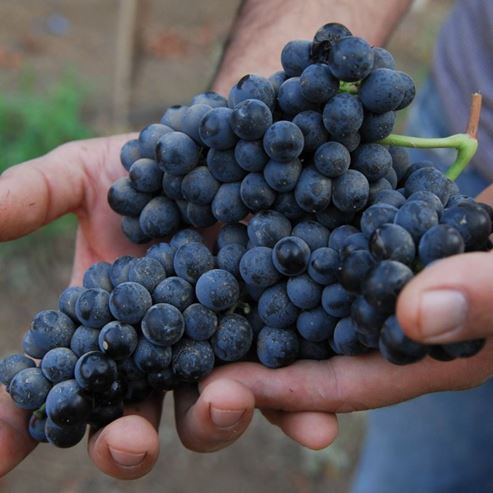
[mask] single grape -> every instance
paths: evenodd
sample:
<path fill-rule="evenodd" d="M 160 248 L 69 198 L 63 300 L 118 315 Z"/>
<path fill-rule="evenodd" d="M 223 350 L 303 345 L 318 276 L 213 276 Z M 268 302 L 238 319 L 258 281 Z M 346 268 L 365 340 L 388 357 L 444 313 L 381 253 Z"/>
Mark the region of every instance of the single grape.
<path fill-rule="evenodd" d="M 124 168 L 128 171 L 133 163 L 142 157 L 141 154 L 141 150 L 139 142 L 136 138 L 127 142 L 122 146 L 120 153 L 120 160 Z"/>
<path fill-rule="evenodd" d="M 216 331 L 218 327 L 218 319 L 215 312 L 198 303 L 195 303 L 184 309 L 183 316 L 185 324 L 185 335 L 189 338 L 196 341 L 208 340 Z"/>
<path fill-rule="evenodd" d="M 33 360 L 21 354 L 12 354 L 0 360 L 0 383 L 1 383 L 8 387 L 11 381 L 17 373 L 27 368 L 33 368 L 36 366 Z"/>
<path fill-rule="evenodd" d="M 140 284 L 133 282 L 126 282 L 117 286 L 113 291 L 109 299 L 109 309 L 112 315 L 118 320 L 123 323 L 132 324 L 136 324 L 140 322 L 146 312 L 150 307 L 152 303 L 152 299 L 148 290 Z M 106 323 L 110 321 L 108 319 Z"/>
<path fill-rule="evenodd" d="M 383 325 L 380 336 L 380 345 L 389 350 L 382 353 L 383 357 L 396 364 L 407 364 L 423 359 L 427 352 L 426 347 L 408 338 L 404 333 L 396 317 L 391 315 Z"/>
<path fill-rule="evenodd" d="M 49 418 L 47 418 L 45 426 L 45 435 L 49 443 L 50 443 L 60 448 L 69 448 L 74 446 L 81 441 L 85 434 L 86 428 L 86 423 L 80 423 L 72 425 L 60 426 L 56 424 Z"/>
<path fill-rule="evenodd" d="M 348 82 L 355 82 L 363 79 L 369 74 L 372 69 L 374 60 L 374 54 L 372 48 L 366 41 L 361 38 L 353 36 L 348 36 L 340 39 L 331 47 L 328 59 L 328 65 L 332 73 L 337 79 Z"/>
<path fill-rule="evenodd" d="M 464 240 L 457 229 L 447 224 L 439 224 L 426 231 L 419 242 L 419 259 L 423 265 L 427 265 L 436 260 L 450 256 L 463 253 L 465 250 L 465 245 Z"/>
<path fill-rule="evenodd" d="M 141 323 L 142 332 L 145 337 L 152 343 L 159 346 L 171 346 L 180 340 L 185 330 L 185 323 L 181 312 L 174 306 L 170 304 L 159 303 L 152 306 L 146 313 Z"/>
<path fill-rule="evenodd" d="M 248 99 L 242 101 L 235 106 L 230 121 L 233 132 L 240 138 L 246 140 L 256 140 L 262 138 L 267 128 L 273 123 L 272 114 L 268 106 L 262 101 L 254 99 Z"/>
<path fill-rule="evenodd" d="M 313 64 L 306 67 L 301 74 L 300 79 L 300 83 L 302 95 L 308 100 L 314 103 L 323 104 L 336 94 L 339 88 L 339 82 L 332 74 L 328 66 L 321 63 Z"/>
<path fill-rule="evenodd" d="M 413 238 L 406 229 L 396 224 L 383 224 L 375 230 L 370 239 L 370 251 L 377 260 L 394 260 L 402 263 L 411 266 L 415 260 L 416 248 Z"/>
<path fill-rule="evenodd" d="M 317 148 L 314 157 L 314 164 L 318 171 L 329 178 L 336 178 L 346 173 L 349 168 L 351 161 L 351 157 L 346 147 L 338 142 L 332 141 L 324 143 Z"/>
<path fill-rule="evenodd" d="M 337 278 L 340 267 L 340 260 L 337 251 L 331 248 L 323 247 L 313 251 L 310 257 L 307 270 L 310 277 L 316 282 L 322 285 L 329 285 L 337 282 Z"/>
<path fill-rule="evenodd" d="M 240 188 L 240 195 L 243 202 L 250 211 L 255 212 L 268 209 L 273 205 L 276 197 L 276 193 L 269 185 L 261 173 L 250 173 L 242 180 Z"/>
<path fill-rule="evenodd" d="M 356 325 L 350 317 L 348 317 L 340 320 L 334 328 L 332 338 L 329 340 L 331 347 L 335 353 L 348 356 L 356 356 L 367 352 L 367 348 L 360 342 L 359 336 Z"/>
<path fill-rule="evenodd" d="M 300 347 L 297 335 L 294 331 L 265 326 L 260 332 L 257 339 L 257 354 L 260 361 L 263 365 L 269 368 L 278 368 L 289 365 L 295 361 L 299 355 Z"/>
<path fill-rule="evenodd" d="M 417 244 L 424 233 L 432 227 L 438 224 L 438 216 L 434 208 L 430 207 L 429 203 L 422 201 L 413 200 L 405 203 L 397 212 L 394 219 L 395 224 L 399 225 L 408 231 Z"/>
<path fill-rule="evenodd" d="M 174 257 L 174 269 L 177 275 L 178 276 L 193 284 L 195 284 L 201 275 L 214 267 L 214 259 L 207 246 L 202 243 L 196 243 L 192 242 L 178 248 Z"/>
<path fill-rule="evenodd" d="M 266 289 L 259 298 L 258 303 L 258 311 L 259 315 L 265 324 L 271 327 L 278 328 L 287 328 L 295 323 L 298 315 L 298 309 L 290 301 L 287 294 L 286 283 L 280 283 Z"/>
<path fill-rule="evenodd" d="M 233 108 L 242 101 L 248 99 L 256 99 L 262 101 L 271 109 L 274 107 L 275 99 L 275 93 L 272 85 L 269 80 L 263 77 L 251 74 L 248 74 L 241 78 L 235 86 L 233 86 L 229 94 L 228 101 L 229 107 Z"/>
<path fill-rule="evenodd" d="M 224 270 L 218 269 L 213 269 L 201 275 L 196 284 L 196 296 L 199 302 L 208 308 L 217 312 L 226 310 L 234 306 L 239 301 L 240 290 L 238 282 L 232 274 Z"/>
<path fill-rule="evenodd" d="M 287 76 L 291 77 L 300 75 L 303 71 L 311 62 L 311 47 L 312 45 L 311 41 L 305 40 L 294 40 L 288 42 L 283 48 L 281 54 L 281 64 Z"/>
<path fill-rule="evenodd" d="M 191 203 L 199 205 L 207 205 L 211 203 L 220 185 L 218 181 L 214 178 L 209 170 L 206 166 L 201 166 L 196 168 L 184 176 L 181 186 L 183 197 Z"/>
<path fill-rule="evenodd" d="M 152 294 L 152 301 L 155 303 L 165 303 L 170 304 L 182 311 L 194 302 L 194 289 L 191 283 L 177 276 L 173 276 L 167 278 L 158 285 L 154 290 Z"/>
<path fill-rule="evenodd" d="M 51 350 L 46 353 L 41 361 L 40 366 L 44 376 L 51 382 L 55 384 L 67 380 L 74 378 L 74 370 L 78 357 L 71 349 L 58 347 Z"/>
<path fill-rule="evenodd" d="M 111 387 L 111 385 L 116 379 L 118 373 L 116 363 L 105 354 L 99 351 L 94 351 L 85 354 L 78 359 L 75 369 L 75 379 L 81 388 L 88 391 L 103 392 Z"/>
<path fill-rule="evenodd" d="M 133 355 L 133 361 L 139 370 L 145 373 L 160 371 L 170 366 L 172 355 L 172 350 L 170 346 L 162 347 L 164 346 L 158 346 L 152 343 L 145 337 L 140 337 L 137 347 Z"/>
<path fill-rule="evenodd" d="M 52 388 L 48 394 L 46 400 L 46 414 L 54 423 L 60 426 L 74 425 L 85 423 L 91 411 L 91 402 L 83 393 L 81 388 L 74 379 L 69 379 L 56 384 Z"/>
<path fill-rule="evenodd" d="M 289 235 L 292 229 L 290 221 L 280 213 L 270 210 L 268 211 L 262 211 L 254 215 L 248 224 L 247 229 L 249 240 L 253 246 L 266 246 L 271 248 L 282 238 Z"/>
<path fill-rule="evenodd" d="M 314 37 L 312 45 L 312 58 L 317 61 L 328 63 L 330 51 L 335 43 L 344 37 L 352 36 L 351 31 L 345 26 L 339 23 L 332 22 L 324 25 L 320 28 L 319 28 Z"/>
<path fill-rule="evenodd" d="M 145 256 L 134 260 L 131 264 L 128 271 L 128 281 L 137 283 L 142 285 L 150 292 L 163 280 L 166 278 L 166 274 L 164 266 L 156 259 L 151 257 Z"/>
<path fill-rule="evenodd" d="M 288 276 L 297 276 L 303 273 L 307 268 L 311 253 L 308 245 L 302 238 L 295 236 L 288 236 L 279 240 L 275 245 L 272 251 L 272 262 L 277 271 L 283 275 Z"/>
<path fill-rule="evenodd" d="M 239 271 L 242 278 L 248 285 L 263 288 L 269 287 L 277 282 L 280 277 L 279 273 L 274 266 L 273 260 L 272 249 L 267 247 L 260 246 L 248 249 L 242 257 L 239 266 Z"/>
<path fill-rule="evenodd" d="M 214 217 L 219 221 L 225 223 L 235 223 L 243 219 L 248 214 L 248 210 L 242 201 L 240 191 L 241 187 L 241 183 L 223 183 L 216 194 L 211 206 Z"/>
<path fill-rule="evenodd" d="M 329 136 L 327 131 L 324 126 L 321 114 L 317 111 L 309 110 L 299 112 L 291 121 L 298 126 L 302 132 L 304 137 L 304 152 L 313 152 L 320 146 L 329 140 Z"/>
<path fill-rule="evenodd" d="M 21 370 L 14 375 L 10 382 L 8 390 L 11 397 L 17 406 L 23 409 L 34 410 L 42 406 L 51 387 L 51 383 L 46 378 L 43 374 L 40 368 L 30 367 Z"/>
<path fill-rule="evenodd" d="M 341 318 L 349 316 L 352 303 L 355 297 L 340 284 L 332 284 L 325 287 L 322 293 L 322 306 L 327 314 L 333 317 Z"/>
<path fill-rule="evenodd" d="M 72 286 L 65 289 L 62 293 L 59 298 L 59 310 L 63 313 L 71 318 L 72 320 L 76 321 L 77 317 L 75 309 L 78 297 L 86 290 L 81 287 Z"/>
<path fill-rule="evenodd" d="M 326 129 L 332 137 L 339 137 L 343 138 L 351 134 L 358 132 L 363 122 L 364 114 L 362 104 L 357 96 L 346 93 L 338 93 L 328 101 L 323 110 L 323 122 Z"/>
<path fill-rule="evenodd" d="M 216 258 L 216 262 L 219 269 L 225 270 L 229 272 L 238 278 L 240 274 L 240 262 L 246 251 L 246 248 L 242 245 L 233 243 L 233 244 L 226 245 L 218 251 Z"/>
<path fill-rule="evenodd" d="M 115 287 L 123 282 L 128 282 L 128 273 L 130 265 L 134 261 L 135 257 L 129 256 L 120 256 L 112 263 L 110 271 L 110 278 L 112 286 Z"/>
<path fill-rule="evenodd" d="M 174 130 L 170 127 L 159 123 L 154 123 L 146 126 L 140 131 L 138 139 L 142 158 L 147 159 L 154 160 L 156 156 L 156 149 L 157 143 L 161 136 Z M 134 161 L 133 165 L 134 163 L 138 161 Z"/>
<path fill-rule="evenodd" d="M 313 251 L 319 248 L 324 247 L 328 244 L 329 230 L 318 222 L 313 220 L 305 220 L 295 225 L 292 231 L 292 235 L 300 238 L 306 242 L 312 252 Z"/>
<path fill-rule="evenodd" d="M 363 209 L 368 202 L 370 187 L 367 179 L 363 174 L 356 170 L 349 169 L 346 173 L 333 181 L 332 194 L 332 201 L 335 207 L 339 209 L 342 212 L 355 212 Z"/>
<path fill-rule="evenodd" d="M 327 208 L 330 204 L 332 193 L 332 183 L 331 179 L 319 173 L 314 167 L 310 166 L 303 169 L 295 189 L 295 197 L 298 204 L 305 212 L 318 212 Z"/>
<path fill-rule="evenodd" d="M 289 162 L 280 162 L 272 160 L 269 160 L 265 166 L 263 172 L 265 180 L 272 189 L 278 192 L 289 192 L 295 189 L 302 170 L 302 162 L 297 158 Z"/>
<path fill-rule="evenodd" d="M 300 335 L 306 340 L 312 342 L 318 342 L 327 341 L 332 335 L 338 319 L 329 315 L 320 307 L 309 310 L 303 310 L 299 315 L 296 324 L 297 329 Z"/>
<path fill-rule="evenodd" d="M 281 162 L 287 162 L 291 161 L 299 156 L 303 150 L 304 140 L 303 134 L 297 125 L 288 121 L 277 121 L 270 126 L 266 131 L 263 140 L 264 150 L 271 159 Z"/>
<path fill-rule="evenodd" d="M 195 341 L 188 339 L 183 339 L 173 347 L 172 362 L 172 371 L 184 382 L 194 382 L 202 379 L 212 371 L 215 359 L 213 350 L 209 342 L 203 341 Z"/>
<path fill-rule="evenodd" d="M 351 167 L 356 170 L 364 174 L 371 183 L 385 177 L 386 173 L 391 170 L 392 164 L 392 157 L 388 150 L 383 146 L 379 144 L 362 144 L 351 156 Z"/>
<path fill-rule="evenodd" d="M 363 284 L 363 293 L 368 302 L 383 312 L 390 313 L 394 310 L 397 297 L 400 292 L 405 285 L 413 276 L 411 269 L 402 263 L 392 260 L 384 260 L 377 264 L 375 268 L 371 271 Z"/>
<path fill-rule="evenodd" d="M 290 277 L 287 283 L 287 294 L 290 301 L 298 308 L 305 310 L 310 310 L 316 308 L 321 303 L 322 286 L 314 281 L 306 274 L 301 274 L 301 275 Z"/>
<path fill-rule="evenodd" d="M 75 355 L 79 357 L 86 353 L 91 351 L 95 351 L 99 350 L 98 340 L 100 332 L 99 329 L 87 327 L 82 325 L 77 328 L 74 333 L 71 340 L 70 344 L 70 348 Z"/>
<path fill-rule="evenodd" d="M 375 265 L 376 261 L 370 252 L 366 250 L 358 250 L 346 256 L 342 262 L 339 276 L 341 285 L 350 292 L 360 292 L 363 283 L 367 275 Z"/>
<path fill-rule="evenodd" d="M 131 181 L 128 177 L 122 177 L 114 182 L 109 189 L 107 197 L 108 203 L 113 210 L 120 215 L 138 217 L 142 210 L 151 199 L 152 195 L 148 193 L 141 192 L 135 189 Z"/>
<path fill-rule="evenodd" d="M 362 233 L 369 239 L 379 227 L 387 223 L 393 223 L 395 217 L 397 213 L 398 209 L 388 204 L 375 204 L 365 209 L 361 217 L 360 226 Z"/>
<path fill-rule="evenodd" d="M 101 330 L 98 337 L 98 342 L 99 350 L 103 352 L 111 358 L 115 360 L 121 360 L 130 357 L 134 352 L 138 342 L 138 333 L 132 325 L 122 323 L 118 321 L 112 321 L 104 326 Z"/>
<path fill-rule="evenodd" d="M 224 316 L 221 320 L 217 329 L 211 339 L 211 343 L 215 356 L 221 360 L 231 362 L 240 360 L 246 355 L 250 348 L 253 340 L 253 334 L 251 326 L 246 318 L 237 314 L 230 314 Z"/>
<path fill-rule="evenodd" d="M 204 144 L 212 148 L 223 150 L 234 147 L 238 138 L 234 133 L 231 126 L 231 122 L 233 110 L 229 108 L 221 107 L 212 109 L 204 115 L 200 123 L 199 130 L 199 135 Z"/>
<path fill-rule="evenodd" d="M 43 351 L 46 352 L 56 347 L 68 347 L 73 334 L 75 330 L 75 325 L 71 318 L 59 311 L 53 310 L 45 310 L 36 314 L 33 319 L 30 331 L 32 342 Z M 93 290 L 87 290 L 78 298 L 77 307 L 79 307 L 81 299 L 85 296 L 87 292 L 92 292 Z M 108 292 L 101 290 L 94 291 L 103 292 L 108 296 Z"/>
<path fill-rule="evenodd" d="M 133 163 L 129 171 L 129 176 L 132 183 L 136 190 L 145 193 L 153 193 L 161 191 L 163 176 L 163 172 L 159 167 L 157 163 L 154 159 L 150 159 L 144 158 L 145 159 L 140 159 Z"/>
<path fill-rule="evenodd" d="M 239 140 L 234 149 L 234 157 L 238 165 L 245 171 L 256 172 L 262 171 L 264 167 L 269 159 L 268 155 L 265 153 L 262 140 L 249 141 L 243 140 Z"/>
<path fill-rule="evenodd" d="M 214 179 L 221 183 L 233 183 L 242 180 L 246 174 L 245 169 L 242 168 L 236 158 L 235 151 L 234 149 L 219 150 L 211 148 L 207 153 L 207 167 Z"/>
<path fill-rule="evenodd" d="M 156 155 L 160 168 L 171 175 L 180 176 L 185 175 L 198 165 L 200 154 L 200 147 L 195 143 L 193 139 L 183 132 L 176 131 L 163 135 L 159 140 L 156 149 Z"/>
<path fill-rule="evenodd" d="M 166 197 L 159 196 L 152 199 L 142 210 L 139 220 L 139 224 L 144 235 L 150 238 L 162 238 L 176 231 L 180 224 L 180 216 L 179 211 L 175 203 Z"/>

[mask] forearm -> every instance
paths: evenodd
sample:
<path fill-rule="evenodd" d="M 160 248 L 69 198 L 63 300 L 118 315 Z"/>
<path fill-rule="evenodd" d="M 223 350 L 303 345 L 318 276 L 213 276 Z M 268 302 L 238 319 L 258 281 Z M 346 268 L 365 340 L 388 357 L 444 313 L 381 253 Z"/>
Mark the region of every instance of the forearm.
<path fill-rule="evenodd" d="M 382 45 L 388 38 L 413 0 L 384 0 L 377 2 L 373 0 L 290 0 L 245 0 L 239 11 L 212 88 L 223 94 L 227 94 L 231 86 L 245 74 L 250 73 L 267 76 L 280 69 L 279 57 L 283 46 L 291 39 L 311 39 L 319 27 L 328 22 L 338 22 L 344 24 L 356 35 L 363 37 L 371 44 Z"/>

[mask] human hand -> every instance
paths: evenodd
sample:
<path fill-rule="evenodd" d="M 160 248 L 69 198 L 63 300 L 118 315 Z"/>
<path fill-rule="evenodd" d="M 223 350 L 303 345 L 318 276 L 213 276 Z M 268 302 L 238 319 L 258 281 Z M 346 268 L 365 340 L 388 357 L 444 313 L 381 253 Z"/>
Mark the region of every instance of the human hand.
<path fill-rule="evenodd" d="M 474 357 L 444 363 L 428 358 L 408 366 L 397 366 L 386 361 L 377 353 L 355 357 L 337 356 L 322 362 L 301 361 L 282 369 L 270 370 L 254 363 L 242 363 L 223 367 L 216 370 L 203 382 L 204 387 L 217 379 L 227 378 L 235 380 L 249 387 L 254 393 L 257 408 L 295 412 L 305 411 L 335 413 L 363 410 L 386 406 L 410 399 L 426 393 L 448 390 L 460 390 L 480 385 L 493 375 L 493 328 L 491 280 L 493 276 L 493 253 L 470 253 L 445 259 L 430 266 L 412 280 L 403 290 L 398 300 L 397 315 L 404 331 L 411 338 L 427 344 L 440 344 L 479 338 L 487 338 L 486 346 Z M 493 186 L 489 186 L 477 199 L 482 202 L 493 203 Z"/>
<path fill-rule="evenodd" d="M 126 173 L 119 161 L 120 147 L 135 135 L 122 135 L 113 137 L 74 142 L 63 145 L 42 157 L 10 168 L 0 176 L 0 241 L 11 240 L 27 234 L 69 212 L 75 213 L 79 219 L 71 284 L 81 284 L 83 272 L 93 263 L 99 261 L 112 261 L 119 255 L 141 255 L 146 250 L 129 242 L 120 230 L 121 218 L 108 207 L 107 190 L 115 180 Z M 237 439 L 247 427 L 252 417 L 254 405 L 253 395 L 249 389 L 234 381 L 221 380 L 204 389 L 200 396 L 195 389 L 185 388 L 175 393 L 175 416 L 179 435 L 188 447 L 200 451 L 218 450 Z M 126 408 L 126 415 L 89 436 L 88 449 L 90 457 L 102 471 L 120 479 L 132 479 L 147 474 L 157 459 L 159 451 L 158 429 L 163 395 L 154 395 L 145 402 Z M 34 449 L 35 443 L 27 433 L 28 413 L 16 407 L 2 386 L 0 392 L 0 477 L 6 474 Z"/>

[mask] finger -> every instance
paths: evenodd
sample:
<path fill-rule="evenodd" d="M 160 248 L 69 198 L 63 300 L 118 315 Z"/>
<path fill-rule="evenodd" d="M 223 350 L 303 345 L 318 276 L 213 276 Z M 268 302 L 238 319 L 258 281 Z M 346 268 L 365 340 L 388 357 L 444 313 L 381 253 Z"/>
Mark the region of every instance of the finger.
<path fill-rule="evenodd" d="M 96 433 L 91 434 L 88 444 L 89 455 L 98 468 L 107 474 L 119 479 L 136 479 L 146 474 L 151 470 L 159 455 L 159 439 L 157 431 L 160 420 L 162 404 L 162 395 L 155 395 L 145 401 L 126 410 L 126 415 L 114 421 Z"/>
<path fill-rule="evenodd" d="M 493 254 L 483 252 L 456 256 L 440 261 L 424 270 L 405 287 L 398 300 L 397 314 L 404 331 L 413 339 L 431 344 L 438 344 L 493 336 L 493 320 L 491 306 L 493 299 L 491 293 L 491 281 L 493 277 Z"/>
<path fill-rule="evenodd" d="M 328 447 L 336 439 L 338 432 L 338 425 L 337 418 L 334 414 L 318 412 L 289 412 L 270 410 L 262 410 L 262 414 L 273 424 L 281 428 L 285 434 L 303 446 L 315 450 L 319 450 Z"/>
<path fill-rule="evenodd" d="M 86 200 L 91 201 L 86 195 L 92 189 L 88 185 L 88 167 L 100 169 L 99 178 L 107 177 L 110 183 L 112 178 L 105 175 L 106 170 L 104 165 L 109 158 L 115 159 L 114 155 L 129 136 L 123 135 L 113 137 L 70 142 L 59 147 L 43 156 L 9 168 L 0 177 L 0 241 L 11 240 L 31 232 L 66 213 L 76 212 Z M 117 171 L 124 172 L 123 168 L 119 167 Z"/>
<path fill-rule="evenodd" d="M 177 425 L 177 430 L 181 440 L 186 447 L 197 452 L 209 452 L 218 450 L 227 446 L 239 438 L 247 428 L 252 419 L 255 402 L 252 392 L 245 386 L 232 380 L 220 379 L 204 387 L 200 395 L 195 386 L 187 386 L 175 391 L 175 417 Z"/>
<path fill-rule="evenodd" d="M 36 444 L 30 437 L 27 430 L 28 426 L 29 413 L 21 409 L 17 408 L 3 386 L 0 386 L 0 477 L 2 477 L 15 467 L 19 463 L 35 448 Z"/>
<path fill-rule="evenodd" d="M 275 370 L 271 370 L 255 363 L 238 363 L 216 369 L 201 385 L 209 385 L 217 379 L 230 379 L 238 381 L 252 390 L 257 408 L 290 411 L 316 411 L 338 413 L 375 408 L 397 403 L 427 393 L 442 390 L 464 389 L 482 383 L 491 377 L 491 361 L 493 357 L 493 342 L 489 342 L 478 355 L 468 359 L 460 359 L 445 363 L 430 359 L 426 359 L 414 365 L 400 366 L 387 362 L 377 353 L 353 357 L 337 356 L 325 361 L 299 361 L 287 367 Z"/>

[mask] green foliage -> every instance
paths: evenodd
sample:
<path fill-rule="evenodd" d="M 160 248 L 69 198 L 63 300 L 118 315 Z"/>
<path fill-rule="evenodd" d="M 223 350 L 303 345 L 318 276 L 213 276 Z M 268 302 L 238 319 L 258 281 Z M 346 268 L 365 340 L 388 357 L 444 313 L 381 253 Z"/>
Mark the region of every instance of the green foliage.
<path fill-rule="evenodd" d="M 0 93 L 0 168 L 0 172 L 13 165 L 39 156 L 46 153 L 61 144 L 68 141 L 90 137 L 92 133 L 82 118 L 82 106 L 86 93 L 77 81 L 75 75 L 67 74 L 48 90 L 41 93 L 36 87 L 36 77 L 31 73 L 27 72 L 22 75 L 17 91 L 9 93 Z M 64 233 L 75 230 L 76 219 L 71 215 L 59 219 L 35 235 L 50 235 Z"/>
<path fill-rule="evenodd" d="M 6 94 L 0 93 L 0 147 L 2 151 L 0 155 L 0 172 L 14 164 L 36 157 L 45 153 L 64 142 L 75 139 L 85 138 L 91 135 L 89 128 L 83 122 L 81 118 L 81 111 L 84 94 L 73 76 L 67 75 L 60 80 L 55 86 L 44 94 L 40 94 L 35 89 L 32 77 L 26 74 L 20 84 L 20 89 L 14 93 Z"/>

